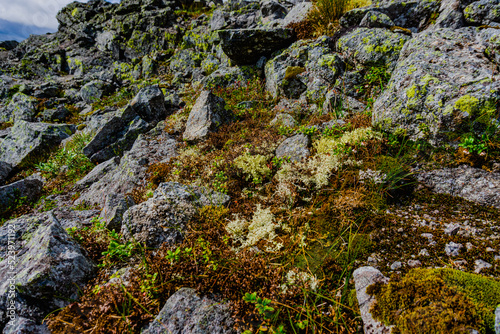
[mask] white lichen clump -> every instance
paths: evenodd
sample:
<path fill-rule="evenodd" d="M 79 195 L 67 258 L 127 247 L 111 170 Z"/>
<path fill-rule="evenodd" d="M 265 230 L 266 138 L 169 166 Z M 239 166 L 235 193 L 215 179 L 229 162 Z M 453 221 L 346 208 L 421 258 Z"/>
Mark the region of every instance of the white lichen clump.
<path fill-rule="evenodd" d="M 318 153 L 306 160 L 293 163 L 284 164 L 275 176 L 278 183 L 276 193 L 280 198 L 292 198 L 297 190 L 301 190 L 306 186 L 314 186 L 317 190 L 327 185 L 328 181 L 332 174 L 344 166 L 350 166 L 362 164 L 348 158 L 348 154 L 342 151 L 348 145 L 355 145 L 371 139 L 378 139 L 383 138 L 381 134 L 372 130 L 371 128 L 360 128 L 344 134 L 341 138 L 331 138 L 323 137 L 312 144 Z"/>
<path fill-rule="evenodd" d="M 286 281 L 281 287 L 283 293 L 287 292 L 289 286 L 298 286 L 314 291 L 316 291 L 319 286 L 320 282 L 314 275 L 305 272 L 293 270 L 290 270 L 286 276 Z"/>
<path fill-rule="evenodd" d="M 364 184 L 366 183 L 381 184 L 385 183 L 386 179 L 387 179 L 387 175 L 378 170 L 374 170 L 368 169 L 366 171 L 360 170 L 359 173 L 359 179 L 360 183 Z"/>
<path fill-rule="evenodd" d="M 274 251 L 278 250 L 283 246 L 273 240 L 277 237 L 275 230 L 280 227 L 279 223 L 275 222 L 275 217 L 269 208 L 263 209 L 258 205 L 251 221 L 249 222 L 238 217 L 233 220 L 226 226 L 226 230 L 234 240 L 241 243 L 240 249 L 253 246 L 263 239 L 267 241 L 274 246 L 273 247 L 267 246 L 266 251 Z"/>
<path fill-rule="evenodd" d="M 242 169 L 247 175 L 255 180 L 261 180 L 269 175 L 271 171 L 267 164 L 268 157 L 261 155 L 257 155 L 243 154 L 235 159 L 234 163 L 237 167 Z"/>

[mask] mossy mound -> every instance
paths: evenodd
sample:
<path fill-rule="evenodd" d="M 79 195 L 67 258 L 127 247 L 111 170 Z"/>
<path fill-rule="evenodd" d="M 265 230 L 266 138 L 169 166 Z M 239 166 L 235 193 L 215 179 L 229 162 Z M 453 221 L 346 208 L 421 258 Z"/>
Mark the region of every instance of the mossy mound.
<path fill-rule="evenodd" d="M 474 274 L 448 269 L 413 269 L 403 277 L 394 277 L 389 284 L 375 284 L 369 287 L 367 292 L 376 297 L 377 302 L 373 305 L 371 311 L 374 318 L 383 322 L 387 325 L 394 325 L 392 333 L 468 333 L 472 328 L 482 333 L 494 333 L 494 310 L 500 302 L 500 282 L 493 279 Z"/>

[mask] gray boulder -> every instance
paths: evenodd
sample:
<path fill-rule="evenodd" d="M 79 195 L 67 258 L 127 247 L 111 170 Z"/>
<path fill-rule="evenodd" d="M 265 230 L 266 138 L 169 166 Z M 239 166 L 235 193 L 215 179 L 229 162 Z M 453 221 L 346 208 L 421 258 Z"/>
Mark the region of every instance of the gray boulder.
<path fill-rule="evenodd" d="M 303 21 L 307 19 L 309 13 L 313 7 L 313 6 L 312 2 L 299 2 L 292 8 L 281 22 L 281 26 L 286 28 L 289 24 L 302 22 Z"/>
<path fill-rule="evenodd" d="M 122 155 L 124 151 L 129 150 L 132 146 L 139 134 L 147 132 L 151 128 L 150 125 L 137 115 L 131 106 L 129 105 L 123 109 L 115 113 L 115 116 L 111 118 L 97 130 L 96 134 L 90 142 L 84 147 L 83 152 L 89 159 L 95 162 L 103 162 L 110 159 L 116 155 Z"/>
<path fill-rule="evenodd" d="M 12 166 L 8 163 L 1 161 L 0 162 L 0 185 L 3 185 L 7 179 L 9 175 L 12 170 Z"/>
<path fill-rule="evenodd" d="M 12 98 L 10 102 L 4 110 L 0 112 L 0 122 L 16 122 L 20 120 L 29 121 L 33 121 L 36 114 L 36 109 L 39 102 L 36 98 L 26 95 L 22 93 L 16 93 Z"/>
<path fill-rule="evenodd" d="M 159 247 L 163 242 L 172 243 L 179 242 L 182 238 L 185 225 L 196 213 L 198 208 L 210 205 L 226 205 L 229 201 L 229 196 L 199 187 L 187 186 L 177 183 L 168 182 L 160 184 L 154 193 L 153 197 L 147 201 L 132 207 L 124 214 L 123 219 L 121 232 L 125 240 L 133 240 L 145 243 L 147 247 Z"/>
<path fill-rule="evenodd" d="M 376 28 L 389 28 L 395 25 L 393 21 L 390 18 L 390 17 L 383 13 L 375 11 L 368 12 L 361 21 L 360 24 L 361 27 Z"/>
<path fill-rule="evenodd" d="M 131 102 L 130 105 L 139 116 L 144 120 L 149 123 L 153 123 L 155 124 L 162 120 L 167 116 L 167 112 L 165 106 L 164 95 L 158 85 L 153 85 L 141 89 Z"/>
<path fill-rule="evenodd" d="M 491 173 L 479 168 L 475 168 L 465 165 L 455 168 L 447 168 L 425 172 L 421 172 L 415 175 L 417 180 L 434 192 L 447 194 L 464 198 L 482 205 L 500 208 L 500 173 Z"/>
<path fill-rule="evenodd" d="M 0 265 L 0 328 L 3 328 L 9 319 L 6 312 L 10 304 L 15 306 L 17 315 L 39 323 L 49 312 L 67 305 L 78 298 L 78 293 L 93 273 L 95 268 L 94 264 L 86 258 L 80 246 L 71 239 L 55 217 L 50 213 L 33 216 L 26 216 L 6 222 L 0 229 L 0 256 L 1 260 Z M 10 257 L 15 253 L 15 257 Z"/>
<path fill-rule="evenodd" d="M 22 198 L 28 203 L 36 199 L 40 193 L 43 187 L 43 181 L 37 177 L 29 177 L 22 180 L 0 187 L 0 212 L 5 210 L 14 205 Z"/>
<path fill-rule="evenodd" d="M 105 81 L 96 80 L 88 83 L 83 86 L 80 91 L 80 96 L 85 103 L 90 104 L 99 101 L 103 97 L 109 93 L 110 89 L 109 85 L 104 82 Z"/>
<path fill-rule="evenodd" d="M 278 113 L 275 117 L 270 123 L 271 126 L 283 126 L 291 128 L 295 127 L 297 124 L 296 120 L 290 114 L 284 113 Z"/>
<path fill-rule="evenodd" d="M 448 28 L 457 29 L 463 27 L 465 24 L 464 16 L 461 9 L 461 0 L 443 0 L 438 11 L 439 15 L 436 20 L 436 21 L 429 29 L 433 30 L 434 29 Z"/>
<path fill-rule="evenodd" d="M 31 123 L 24 121 L 18 121 L 12 128 L 10 133 L 0 144 L 0 161 L 10 164 L 12 168 L 16 168 L 34 158 L 53 148 L 58 146 L 62 140 L 67 138 L 73 134 L 76 128 L 72 125 L 59 125 L 43 123 Z"/>
<path fill-rule="evenodd" d="M 210 91 L 206 90 L 201 93 L 190 113 L 183 136 L 183 140 L 194 141 L 204 139 L 209 133 L 217 131 L 217 128 L 221 125 L 230 121 L 232 117 L 231 113 L 225 109 L 225 102 L 223 99 L 216 96 Z"/>
<path fill-rule="evenodd" d="M 375 283 L 386 283 L 390 280 L 386 277 L 378 270 L 373 267 L 362 267 L 357 269 L 353 272 L 353 276 L 355 284 L 356 294 L 360 311 L 361 317 L 363 321 L 364 334 L 387 334 L 391 332 L 391 329 L 373 318 L 370 312 L 371 307 L 375 302 L 375 298 L 367 294 L 366 291 L 367 287 Z"/>
<path fill-rule="evenodd" d="M 481 115 L 487 114 L 492 107 L 500 98 L 500 76 L 491 72 L 492 64 L 484 55 L 486 44 L 483 39 L 489 29 L 480 33 L 475 28 L 463 28 L 456 30 L 444 29 L 422 32 L 404 46 L 388 86 L 374 104 L 373 113 L 373 124 L 392 132 L 405 132 L 413 139 L 426 138 L 434 145 L 455 138 L 463 128 L 468 128 Z"/>
<path fill-rule="evenodd" d="M 222 303 L 208 297 L 199 297 L 194 289 L 182 288 L 172 295 L 168 300 L 156 318 L 143 332 L 143 334 L 225 334 L 237 333 L 233 328 L 234 322 L 231 316 L 231 311 L 228 303 Z"/>
<path fill-rule="evenodd" d="M 332 113 L 338 110 L 341 110 L 341 114 L 336 115 L 339 116 L 344 116 L 344 113 L 347 112 L 354 113 L 363 112 L 367 107 L 366 105 L 353 98 L 352 97 L 340 94 L 337 90 L 333 89 L 326 93 L 324 103 L 322 108 L 324 112 Z"/>
<path fill-rule="evenodd" d="M 495 312 L 495 332 L 496 334 L 500 334 L 500 305 L 496 307 Z"/>
<path fill-rule="evenodd" d="M 122 194 L 107 194 L 104 206 L 100 216 L 106 223 L 106 227 L 110 230 L 120 231 L 121 227 L 122 221 L 124 213 L 130 208 L 135 205 L 134 201 L 130 196 L 126 196 Z"/>
<path fill-rule="evenodd" d="M 474 1 L 464 9 L 464 13 L 465 19 L 468 24 L 475 25 L 491 25 L 500 26 L 500 0 L 481 0 L 479 1 Z"/>
<path fill-rule="evenodd" d="M 245 64 L 254 64 L 263 56 L 268 56 L 275 51 L 288 47 L 295 39 L 293 30 L 284 28 L 276 28 L 274 29 L 233 29 L 223 30 L 218 32 L 222 48 L 224 52 L 231 60 L 240 65 Z"/>
<path fill-rule="evenodd" d="M 76 182 L 76 188 L 80 190 L 87 188 L 102 178 L 108 173 L 112 171 L 117 168 L 120 162 L 120 157 L 115 157 L 99 164 L 90 172 L 84 177 L 80 180 Z"/>
<path fill-rule="evenodd" d="M 134 99 L 124 109 L 115 112 L 113 116 L 107 116 L 103 124 L 98 128 L 94 137 L 83 150 L 83 153 L 93 161 L 98 162 L 104 162 L 116 155 L 121 156 L 125 152 L 130 150 L 136 139 L 139 135 L 148 131 L 159 123 L 158 122 L 166 117 L 166 111 L 164 99 L 164 95 L 158 85 L 154 85 L 141 89 Z"/>
<path fill-rule="evenodd" d="M 271 93 L 274 97 L 281 95 L 291 98 L 297 98 L 307 90 L 307 85 L 315 79 L 320 79 L 329 83 L 333 83 L 344 70 L 345 64 L 339 56 L 333 53 L 331 46 L 332 42 L 331 38 L 325 36 L 311 41 L 302 40 L 294 43 L 289 47 L 268 61 L 265 66 L 266 90 Z"/>
<path fill-rule="evenodd" d="M 343 54 L 344 58 L 350 61 L 355 65 L 364 67 L 369 66 L 386 66 L 390 71 L 395 67 L 401 50 L 410 37 L 406 35 L 392 32 L 386 29 L 378 28 L 368 29 L 370 28 L 358 28 L 340 38 L 337 43 L 337 49 Z"/>
<path fill-rule="evenodd" d="M 30 333 L 43 334 L 50 334 L 50 330 L 48 329 L 47 325 L 43 324 L 39 324 L 35 321 L 22 317 L 16 317 L 16 318 L 8 322 L 3 331 L 2 334 L 26 334 Z"/>
<path fill-rule="evenodd" d="M 288 138 L 280 144 L 276 150 L 276 157 L 280 158 L 285 157 L 289 157 L 291 162 L 301 161 L 304 158 L 308 157 L 310 154 L 308 147 L 310 142 L 309 137 L 303 134 L 298 134 L 294 136 L 289 138 Z"/>
<path fill-rule="evenodd" d="M 432 17 L 440 8 L 441 3 L 446 1 L 433 0 L 427 1 L 412 1 L 392 0 L 390 1 L 374 1 L 374 5 L 370 6 L 354 9 L 345 13 L 340 20 L 340 25 L 345 28 L 360 26 L 363 20 L 365 25 L 372 15 L 378 16 L 381 13 L 387 16 L 393 23 L 392 25 L 405 28 L 415 32 L 425 29 L 431 22 Z M 380 18 L 373 21 L 386 22 L 391 23 L 385 19 Z"/>
<path fill-rule="evenodd" d="M 177 141 L 164 133 L 154 138 L 147 139 L 142 135 L 136 140 L 131 150 L 122 157 L 118 165 L 114 162 L 109 162 L 109 165 L 104 169 L 91 172 L 92 176 L 86 179 L 85 185 L 89 188 L 83 192 L 80 197 L 74 204 L 78 204 L 83 202 L 102 207 L 105 205 L 106 196 L 110 194 L 126 194 L 130 192 L 135 188 L 143 184 L 148 164 L 155 162 L 168 162 L 171 158 L 176 156 Z"/>

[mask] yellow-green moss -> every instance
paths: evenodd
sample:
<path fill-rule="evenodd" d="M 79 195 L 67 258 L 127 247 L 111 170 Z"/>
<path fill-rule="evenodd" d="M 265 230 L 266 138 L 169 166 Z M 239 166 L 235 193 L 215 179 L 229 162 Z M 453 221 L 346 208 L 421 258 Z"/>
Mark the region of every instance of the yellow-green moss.
<path fill-rule="evenodd" d="M 472 96 L 468 95 L 465 95 L 461 97 L 455 102 L 455 108 L 470 115 L 474 114 L 478 109 L 479 101 L 478 99 Z"/>
<path fill-rule="evenodd" d="M 287 80 L 293 79 L 294 78 L 299 74 L 303 73 L 305 70 L 305 68 L 297 66 L 288 66 L 286 70 L 284 79 Z"/>
<path fill-rule="evenodd" d="M 374 317 L 388 325 L 394 325 L 393 333 L 466 333 L 470 329 L 475 329 L 482 333 L 494 333 L 494 311 L 496 306 L 500 301 L 500 283 L 495 280 L 478 275 L 450 269 L 412 269 L 403 278 L 391 280 L 389 284 L 375 284 L 369 287 L 367 293 L 376 296 L 377 301 L 372 307 L 371 312 Z"/>

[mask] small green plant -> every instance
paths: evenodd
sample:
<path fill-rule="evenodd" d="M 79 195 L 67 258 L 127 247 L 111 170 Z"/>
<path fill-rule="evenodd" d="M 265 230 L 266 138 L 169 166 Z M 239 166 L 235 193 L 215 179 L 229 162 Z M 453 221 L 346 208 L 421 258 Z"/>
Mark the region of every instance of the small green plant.
<path fill-rule="evenodd" d="M 181 248 L 176 248 L 174 251 L 170 250 L 167 251 L 167 255 L 164 257 L 169 260 L 171 260 L 170 261 L 172 265 L 174 261 L 175 262 L 179 261 L 180 257 Z"/>
<path fill-rule="evenodd" d="M 385 66 L 371 66 L 366 72 L 364 76 L 363 81 L 360 85 L 354 87 L 359 93 L 365 97 L 370 107 L 372 105 L 374 100 L 378 95 L 382 93 L 385 88 L 391 77 Z"/>
<path fill-rule="evenodd" d="M 226 176 L 224 171 L 220 171 L 215 175 L 215 179 L 213 182 L 213 186 L 214 190 L 222 193 L 227 194 L 228 191 L 227 184 L 226 180 L 227 182 L 228 177 Z"/>
<path fill-rule="evenodd" d="M 298 132 L 299 132 L 306 135 L 310 136 L 315 134 L 319 132 L 318 128 L 314 126 L 306 126 L 304 125 L 299 127 Z"/>
<path fill-rule="evenodd" d="M 280 169 L 283 164 L 283 163 L 287 163 L 290 162 L 290 158 L 289 156 L 286 156 L 282 157 L 273 157 L 272 162 L 273 167 L 277 170 Z"/>
<path fill-rule="evenodd" d="M 95 165 L 83 154 L 83 149 L 92 138 L 92 134 L 79 133 L 74 135 L 71 141 L 51 155 L 47 162 L 36 164 L 35 168 L 43 173 L 45 177 L 54 178 L 62 174 L 71 180 L 76 180 L 87 174 Z"/>
<path fill-rule="evenodd" d="M 468 150 L 470 153 L 477 154 L 481 155 L 487 153 L 488 149 L 488 143 L 489 139 L 487 134 L 483 134 L 480 139 L 477 138 L 473 135 L 469 134 L 469 135 L 462 137 L 461 143 L 458 146 Z"/>
<path fill-rule="evenodd" d="M 278 134 L 281 135 L 287 136 L 291 135 L 294 131 L 294 129 L 286 126 L 280 125 L 278 128 Z"/>

